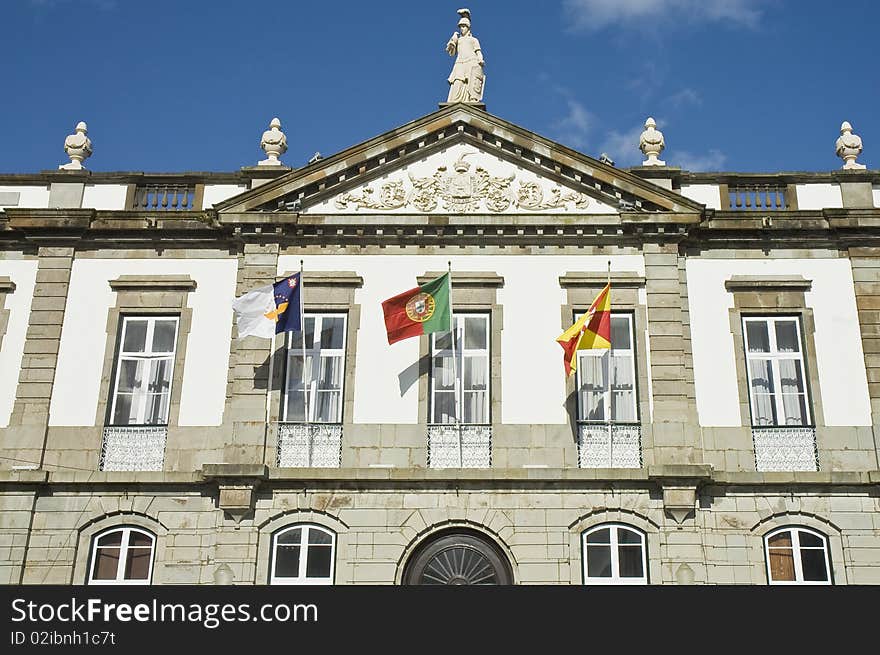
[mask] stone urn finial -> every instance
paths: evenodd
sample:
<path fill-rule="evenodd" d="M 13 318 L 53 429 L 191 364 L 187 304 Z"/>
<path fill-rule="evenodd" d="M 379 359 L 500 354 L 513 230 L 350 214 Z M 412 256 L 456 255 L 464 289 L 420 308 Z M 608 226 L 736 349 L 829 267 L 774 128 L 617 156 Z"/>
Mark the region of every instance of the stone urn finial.
<path fill-rule="evenodd" d="M 84 170 L 82 162 L 92 154 L 92 144 L 87 135 L 87 124 L 81 121 L 76 126 L 74 134 L 67 136 L 64 142 L 64 149 L 71 160 L 68 164 L 59 165 L 59 169 L 77 171 Z"/>
<path fill-rule="evenodd" d="M 852 133 L 852 127 L 849 122 L 845 121 L 841 124 L 840 135 L 836 141 L 836 155 L 845 161 L 842 168 L 846 170 L 859 170 L 866 169 L 865 165 L 857 163 L 856 160 L 863 150 L 862 140 L 859 136 Z"/>
<path fill-rule="evenodd" d="M 287 151 L 287 141 L 286 136 L 281 130 L 281 121 L 276 117 L 271 120 L 269 125 L 269 129 L 264 132 L 261 139 L 260 146 L 267 155 L 267 159 L 257 162 L 261 166 L 280 166 L 284 164 L 277 158 Z"/>
<path fill-rule="evenodd" d="M 665 147 L 665 141 L 662 132 L 656 129 L 656 122 L 652 117 L 648 117 L 645 123 L 645 130 L 641 133 L 639 141 L 639 147 L 642 153 L 647 156 L 647 160 L 642 163 L 642 166 L 666 166 L 665 162 L 658 159 L 658 155 L 662 152 Z"/>

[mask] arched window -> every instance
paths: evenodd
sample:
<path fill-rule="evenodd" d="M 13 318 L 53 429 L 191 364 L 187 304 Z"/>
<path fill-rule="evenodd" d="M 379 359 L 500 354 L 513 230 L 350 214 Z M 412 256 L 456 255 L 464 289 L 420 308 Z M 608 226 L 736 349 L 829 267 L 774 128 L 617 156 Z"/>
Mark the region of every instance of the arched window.
<path fill-rule="evenodd" d="M 765 536 L 765 546 L 769 584 L 831 584 L 830 565 L 827 540 L 825 536 L 811 529 L 800 527 L 785 527 L 769 533 Z"/>
<path fill-rule="evenodd" d="M 583 533 L 583 567 L 585 584 L 647 584 L 646 540 L 643 533 L 629 526 L 618 524 L 602 524 Z"/>
<path fill-rule="evenodd" d="M 134 527 L 121 527 L 108 530 L 96 535 L 92 542 L 91 564 L 89 574 L 88 584 L 97 585 L 115 584 L 136 585 L 150 585 L 153 565 L 155 542 L 154 535 L 142 529 Z"/>
<path fill-rule="evenodd" d="M 333 532 L 323 527 L 311 524 L 299 524 L 287 528 L 276 533 L 273 537 L 272 562 L 270 584 L 319 584 L 328 585 L 333 584 L 336 536 Z"/>

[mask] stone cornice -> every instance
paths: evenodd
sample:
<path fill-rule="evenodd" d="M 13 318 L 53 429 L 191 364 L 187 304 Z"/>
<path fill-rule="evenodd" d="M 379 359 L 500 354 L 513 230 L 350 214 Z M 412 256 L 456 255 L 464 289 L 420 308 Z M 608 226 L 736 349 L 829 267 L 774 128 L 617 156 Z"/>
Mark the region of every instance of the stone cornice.
<path fill-rule="evenodd" d="M 183 291 L 190 292 L 195 290 L 197 286 L 196 281 L 186 275 L 123 275 L 109 282 L 111 289 L 116 292 L 125 291 Z"/>
<path fill-rule="evenodd" d="M 15 291 L 16 287 L 15 283 L 7 276 L 0 276 L 0 294 L 6 294 L 11 293 Z M 2 309 L 1 305 L 0 309 Z"/>
<path fill-rule="evenodd" d="M 561 288 L 578 287 L 603 287 L 608 281 L 609 277 L 607 273 L 599 272 L 567 272 L 559 278 L 559 283 Z M 646 283 L 646 278 L 635 273 L 623 272 L 611 272 L 610 279 L 612 287 L 644 287 Z"/>
<path fill-rule="evenodd" d="M 778 276 L 774 275 L 760 276 L 740 276 L 736 275 L 725 281 L 725 289 L 731 292 L 756 291 L 798 291 L 805 292 L 810 290 L 813 282 L 800 276 Z"/>
<path fill-rule="evenodd" d="M 481 271 L 471 272 L 457 271 L 453 270 L 451 275 L 453 287 L 491 287 L 500 288 L 504 286 L 504 278 L 493 272 L 485 272 Z M 446 273 L 446 271 L 430 271 L 416 277 L 417 285 L 422 285 L 427 283 Z"/>

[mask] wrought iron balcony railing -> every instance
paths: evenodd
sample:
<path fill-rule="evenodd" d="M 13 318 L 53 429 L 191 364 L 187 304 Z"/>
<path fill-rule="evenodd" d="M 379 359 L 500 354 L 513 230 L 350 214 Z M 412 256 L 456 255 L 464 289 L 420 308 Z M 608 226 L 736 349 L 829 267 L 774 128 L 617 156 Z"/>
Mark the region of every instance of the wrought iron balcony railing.
<path fill-rule="evenodd" d="M 325 423 L 294 423 L 282 422 L 277 424 L 277 455 L 276 462 L 278 467 L 308 467 L 337 468 L 341 466 L 342 425 Z"/>
<path fill-rule="evenodd" d="M 477 425 L 433 424 L 427 426 L 428 458 L 428 468 L 489 468 L 491 464 L 491 425 Z"/>
<path fill-rule="evenodd" d="M 760 472 L 779 471 L 818 471 L 818 457 L 815 428 L 798 426 L 775 426 L 773 427 L 752 427 L 752 433 L 755 452 L 756 470 Z"/>
<path fill-rule="evenodd" d="M 578 422 L 578 444 L 579 464 L 580 468 L 642 468 L 641 440 L 641 428 L 640 424 Z"/>
<path fill-rule="evenodd" d="M 103 431 L 102 447 L 99 466 L 102 471 L 159 471 L 163 470 L 167 430 L 166 426 L 106 426 Z"/>

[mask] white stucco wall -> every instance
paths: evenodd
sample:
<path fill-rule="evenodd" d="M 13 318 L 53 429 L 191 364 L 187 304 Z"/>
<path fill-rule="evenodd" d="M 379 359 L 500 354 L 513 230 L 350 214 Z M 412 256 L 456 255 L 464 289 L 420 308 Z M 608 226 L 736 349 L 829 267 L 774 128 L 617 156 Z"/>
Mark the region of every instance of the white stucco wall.
<path fill-rule="evenodd" d="M 187 342 L 179 420 L 182 426 L 211 426 L 221 424 L 226 391 L 232 319 L 231 303 L 234 298 L 237 264 L 235 259 L 128 260 L 108 259 L 79 259 L 73 263 L 66 314 L 62 334 L 49 422 L 53 426 L 93 426 L 95 422 L 107 336 L 106 331 L 109 310 L 116 305 L 116 294 L 110 289 L 109 281 L 123 275 L 189 275 L 197 282 L 196 290 L 188 294 L 188 305 L 192 310 L 192 326 Z"/>
<path fill-rule="evenodd" d="M 799 210 L 813 210 L 827 208 L 842 208 L 842 198 L 840 188 L 838 184 L 797 184 L 796 189 Z"/>
<path fill-rule="evenodd" d="M 0 342 L 0 427 L 8 427 L 13 407 L 29 319 L 38 265 L 36 260 L 0 260 L 0 276 L 8 276 L 16 286 L 15 291 L 6 295 L 6 299 L 3 308 L 10 311 L 5 335 Z"/>
<path fill-rule="evenodd" d="M 515 199 L 521 183 L 535 182 L 541 186 L 544 203 L 550 200 L 552 188 L 559 188 L 563 193 L 577 189 L 538 175 L 469 144 L 455 144 L 429 156 L 364 184 L 356 186 L 346 193 L 362 197 L 366 187 L 373 189 L 372 198 L 376 201 L 380 200 L 382 184 L 393 181 L 402 181 L 404 189 L 408 195 L 413 192 L 413 184 L 410 179 L 409 174 L 416 178 L 430 178 L 437 174 L 439 166 L 447 169 L 440 174 L 446 176 L 455 175 L 454 164 L 462 155 L 466 155 L 464 159 L 470 166 L 465 175 L 473 175 L 479 165 L 492 176 L 504 178 L 515 176 L 509 186 L 510 198 Z M 304 211 L 314 213 L 374 213 L 393 214 L 422 213 L 410 203 L 395 209 L 370 209 L 350 204 L 344 208 L 335 207 L 337 195 Z M 575 208 L 572 202 L 561 208 L 533 211 L 519 208 L 513 203 L 504 213 L 530 214 L 557 213 L 601 214 L 616 213 L 618 209 L 593 198 L 589 198 L 589 204 L 584 208 Z M 430 213 L 446 214 L 450 211 L 441 202 Z M 475 213 L 494 213 L 481 203 Z"/>
<path fill-rule="evenodd" d="M 680 192 L 683 196 L 705 205 L 709 208 L 716 209 L 721 209 L 721 202 L 720 191 L 718 185 L 682 185 Z"/>
<path fill-rule="evenodd" d="M 872 190 L 873 196 L 873 201 L 874 207 L 880 208 L 880 185 L 874 185 Z"/>
<path fill-rule="evenodd" d="M 25 208 L 48 208 L 49 190 L 48 185 L 42 186 L 34 186 L 0 185 L 0 192 L 18 194 L 18 200 L 17 204 L 0 204 L 0 208 L 7 206 Z"/>
<path fill-rule="evenodd" d="M 128 186 L 119 184 L 102 184 L 98 185 L 86 185 L 84 189 L 82 205 L 83 208 L 93 208 L 99 210 L 124 210 Z"/>
<path fill-rule="evenodd" d="M 813 310 L 818 374 L 825 424 L 831 426 L 866 426 L 871 424 L 869 395 L 850 264 L 847 259 L 736 260 L 704 259 L 688 259 L 687 274 L 697 407 L 701 426 L 741 426 L 734 354 L 744 344 L 735 342 L 730 330 L 728 309 L 733 307 L 733 294 L 724 289 L 724 281 L 735 275 L 799 275 L 812 281 L 812 289 L 805 294 L 805 303 Z"/>
<path fill-rule="evenodd" d="M 243 193 L 249 189 L 246 185 L 206 185 L 204 190 L 203 203 L 203 208 L 209 208 L 216 204 L 234 196 Z"/>
<path fill-rule="evenodd" d="M 565 294 L 557 279 L 566 272 L 605 272 L 609 257 L 597 256 L 451 256 L 351 256 L 329 255 L 304 257 L 305 271 L 340 270 L 356 272 L 364 278 L 364 286 L 355 292 L 355 302 L 361 306 L 361 318 L 356 347 L 357 355 L 353 421 L 359 423 L 417 423 L 419 419 L 418 384 L 413 384 L 402 395 L 398 376 L 409 367 L 417 365 L 420 339 L 412 338 L 388 346 L 381 302 L 416 286 L 416 277 L 430 271 L 445 271 L 450 260 L 454 271 L 480 271 L 495 272 L 504 278 L 504 287 L 498 291 L 498 302 L 503 306 L 502 357 L 502 422 L 510 424 L 565 423 L 565 381 L 561 349 L 554 339 L 560 334 L 560 308 L 565 302 Z M 644 262 L 641 254 L 611 257 L 613 270 L 644 274 Z M 279 258 L 278 273 L 299 270 L 300 257 L 284 256 Z"/>

